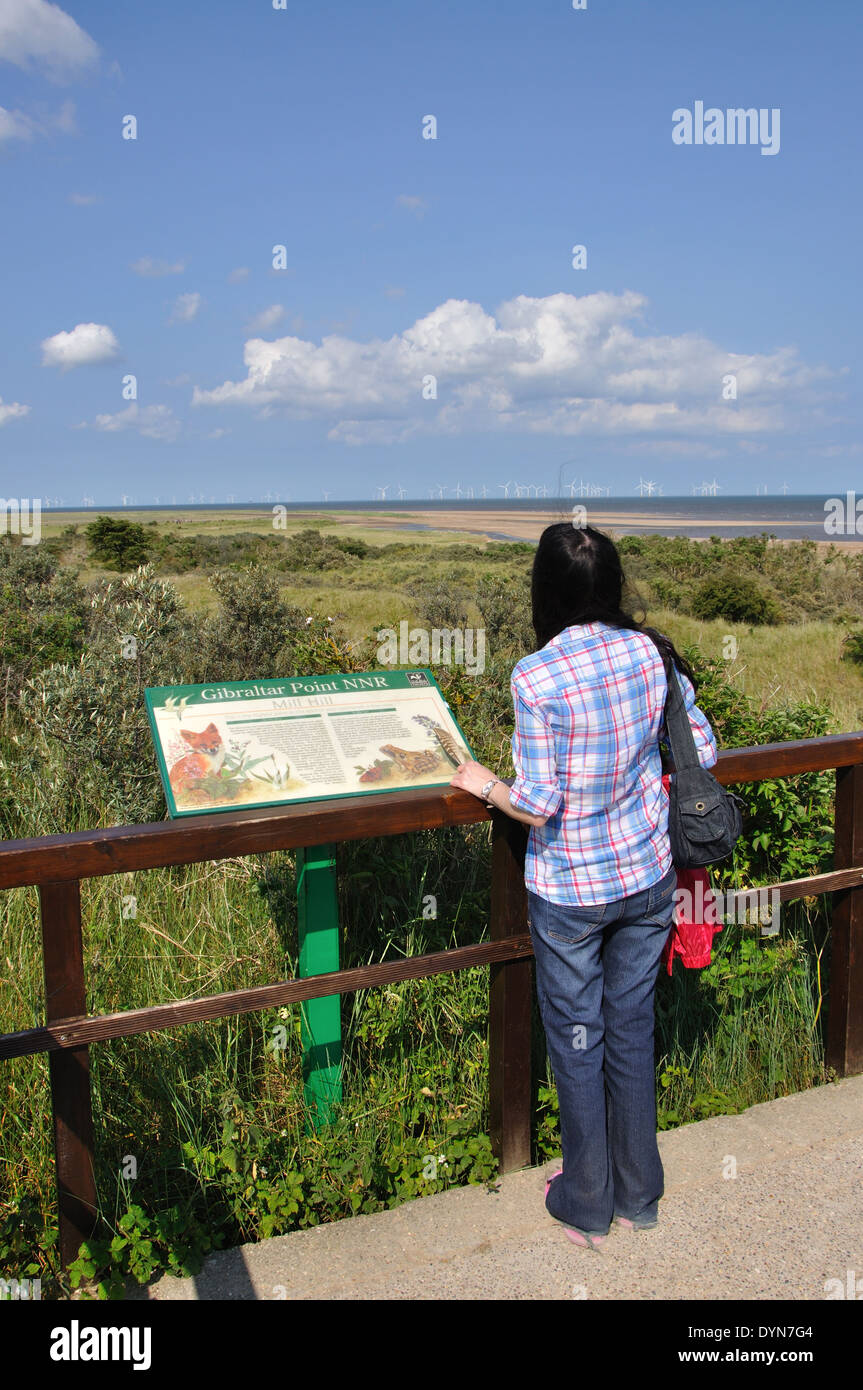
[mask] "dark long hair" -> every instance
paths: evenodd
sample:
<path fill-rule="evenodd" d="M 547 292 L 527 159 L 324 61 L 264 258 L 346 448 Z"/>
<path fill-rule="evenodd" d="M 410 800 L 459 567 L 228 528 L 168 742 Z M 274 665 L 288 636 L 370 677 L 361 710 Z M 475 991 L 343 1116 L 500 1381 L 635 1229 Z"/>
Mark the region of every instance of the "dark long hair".
<path fill-rule="evenodd" d="M 571 521 L 562 521 L 548 526 L 541 535 L 533 565 L 531 589 L 532 621 L 539 648 L 570 626 L 600 621 L 611 626 L 643 633 L 657 645 L 668 675 L 672 663 L 689 678 L 697 690 L 697 681 L 690 665 L 678 652 L 669 638 L 645 624 L 645 607 L 630 589 L 641 619 L 623 607 L 627 585 L 618 550 L 610 537 L 591 526 L 577 526 Z"/>

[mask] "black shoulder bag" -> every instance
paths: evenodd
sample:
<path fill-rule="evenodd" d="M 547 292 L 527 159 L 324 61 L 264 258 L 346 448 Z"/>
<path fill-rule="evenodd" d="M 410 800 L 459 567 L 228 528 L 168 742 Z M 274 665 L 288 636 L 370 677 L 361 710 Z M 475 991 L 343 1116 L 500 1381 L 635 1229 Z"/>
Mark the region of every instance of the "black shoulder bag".
<path fill-rule="evenodd" d="M 672 661 L 666 669 L 668 688 L 665 709 L 665 723 L 675 771 L 670 777 L 668 827 L 674 866 L 681 868 L 694 868 L 714 863 L 730 855 L 742 830 L 741 798 L 725 790 L 710 771 L 700 765 L 692 731 L 675 667 Z"/>

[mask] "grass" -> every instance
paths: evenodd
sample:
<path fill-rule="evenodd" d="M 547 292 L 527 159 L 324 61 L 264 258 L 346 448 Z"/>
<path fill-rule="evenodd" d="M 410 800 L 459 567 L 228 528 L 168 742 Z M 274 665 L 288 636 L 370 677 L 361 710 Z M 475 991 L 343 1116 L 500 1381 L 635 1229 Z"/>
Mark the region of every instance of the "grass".
<path fill-rule="evenodd" d="M 125 1276 L 146 1277 L 156 1268 L 189 1269 L 205 1250 L 382 1208 L 462 1182 L 492 1181 L 495 1169 L 488 1138 L 487 968 L 348 995 L 342 1002 L 344 1096 L 330 1128 L 317 1134 L 306 1129 L 298 1006 L 92 1046 L 98 1189 L 109 1231 L 136 1232 L 116 1261 Z M 759 939 L 756 927 L 728 924 L 716 939 L 710 969 L 659 974 L 656 1058 L 661 1128 L 747 1107 L 825 1081 L 821 958 L 829 928 L 825 902 L 786 904 L 781 938 Z M 277 854 L 87 881 L 82 886 L 88 1012 L 95 1014 L 247 987 L 296 974 L 298 947 L 294 856 Z M 490 854 L 488 826 L 471 826 L 339 845 L 339 901 L 344 968 L 480 941 L 488 934 Z M 824 621 L 755 629 L 725 621 L 701 622 L 671 610 L 651 609 L 651 620 L 681 645 L 696 642 L 707 656 L 724 657 L 729 636 L 738 643 L 727 678 L 766 708 L 812 699 L 830 703 L 836 731 L 863 726 L 863 672 L 839 659 L 844 628 Z M 47 1061 L 40 1056 L 15 1060 L 3 1070 L 0 1094 L 0 1275 L 20 1275 L 29 1259 L 46 1278 L 58 1269 L 49 1220 L 55 1205 Z M 438 553 L 453 537 L 422 532 L 422 545 L 336 570 L 283 572 L 282 595 L 305 611 L 334 618 L 351 639 L 421 614 L 408 589 L 419 580 L 444 579 L 471 594 L 488 567 L 483 545 L 456 558 Z M 36 1027 L 44 1015 L 37 897 L 30 889 L 0 896 L 0 1031 Z M 541 1086 L 533 1149 L 536 1162 L 560 1152 L 555 1093 L 536 1012 L 533 1038 Z M 47 759 L 34 779 L 4 790 L 26 807 L 31 834 L 49 822 L 52 769 Z M 173 581 L 191 610 L 214 607 L 206 574 L 192 570 Z M 484 690 L 490 747 L 507 743 L 495 690 Z M 248 514 L 216 514 L 195 525 L 252 530 Z M 355 517 L 337 523 L 377 546 L 388 536 Z M 80 828 L 110 820 L 104 807 L 82 809 Z M 303 513 L 293 529 L 332 522 Z M 469 597 L 468 623 L 480 624 L 479 611 Z M 129 1158 L 138 1166 L 135 1179 L 123 1176 Z M 273 1046 L 279 1028 L 285 1028 L 286 1047 Z M 84 557 L 80 537 L 67 559 Z M 504 572 L 516 574 L 524 562 L 517 557 Z M 783 834 L 801 840 L 796 824 Z"/>
<path fill-rule="evenodd" d="M 826 621 L 753 628 L 724 620 L 701 621 L 682 614 L 659 608 L 651 610 L 651 622 L 670 635 L 677 645 L 695 642 L 706 655 L 722 659 L 727 637 L 735 637 L 738 649 L 734 658 L 727 661 L 729 682 L 762 705 L 791 704 L 802 701 L 825 702 L 831 707 L 835 732 L 847 732 L 863 728 L 863 668 L 840 658 L 845 629 Z"/>

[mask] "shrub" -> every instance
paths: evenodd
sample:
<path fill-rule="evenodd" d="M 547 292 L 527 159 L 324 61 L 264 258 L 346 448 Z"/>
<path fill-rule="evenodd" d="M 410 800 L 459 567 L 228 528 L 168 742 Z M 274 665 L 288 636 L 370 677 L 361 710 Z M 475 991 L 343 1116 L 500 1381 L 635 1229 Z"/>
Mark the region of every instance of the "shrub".
<path fill-rule="evenodd" d="M 496 649 L 516 651 L 520 656 L 536 649 L 536 638 L 531 619 L 530 575 L 517 578 L 484 575 L 479 581 L 476 590 L 476 600 L 487 634 L 488 643 Z"/>
<path fill-rule="evenodd" d="M 120 518 L 101 515 L 85 528 L 92 558 L 109 569 L 129 570 L 146 562 L 150 552 L 151 542 L 143 527 Z"/>
<path fill-rule="evenodd" d="M 849 633 L 843 641 L 842 646 L 841 659 L 850 661 L 856 664 L 863 664 L 863 632 L 858 631 Z"/>
<path fill-rule="evenodd" d="M 705 619 L 723 618 L 727 620 L 757 625 L 778 623 L 781 619 L 781 614 L 773 598 L 748 576 L 728 572 L 704 580 L 695 590 L 692 600 L 692 611 L 694 616 Z"/>
<path fill-rule="evenodd" d="M 52 662 L 73 659 L 81 649 L 85 629 L 86 595 L 71 572 L 58 569 L 55 559 L 40 546 L 39 551 L 8 543 L 0 546 L 0 651 L 2 655 L 3 680 L 8 693 L 16 697 L 22 681 Z"/>

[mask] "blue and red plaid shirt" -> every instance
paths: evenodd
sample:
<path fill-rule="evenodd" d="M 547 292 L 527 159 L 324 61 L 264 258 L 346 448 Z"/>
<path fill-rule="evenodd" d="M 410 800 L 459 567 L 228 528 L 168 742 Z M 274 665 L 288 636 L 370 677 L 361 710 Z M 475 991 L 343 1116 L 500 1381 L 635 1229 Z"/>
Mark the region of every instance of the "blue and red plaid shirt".
<path fill-rule="evenodd" d="M 561 904 L 584 905 L 607 902 L 645 890 L 667 874 L 672 864 L 668 827 L 668 796 L 663 787 L 659 739 L 664 730 L 664 707 L 668 681 L 656 645 L 643 633 L 595 622 L 570 627 L 515 665 L 511 682 L 515 719 L 512 749 L 516 776 L 511 789 L 511 805 L 528 813 L 550 817 L 544 826 L 530 828 L 525 864 L 525 886 L 541 897 Z M 693 686 L 683 673 L 677 672 L 700 763 L 711 768 L 719 753 L 711 725 L 696 704 Z"/>

